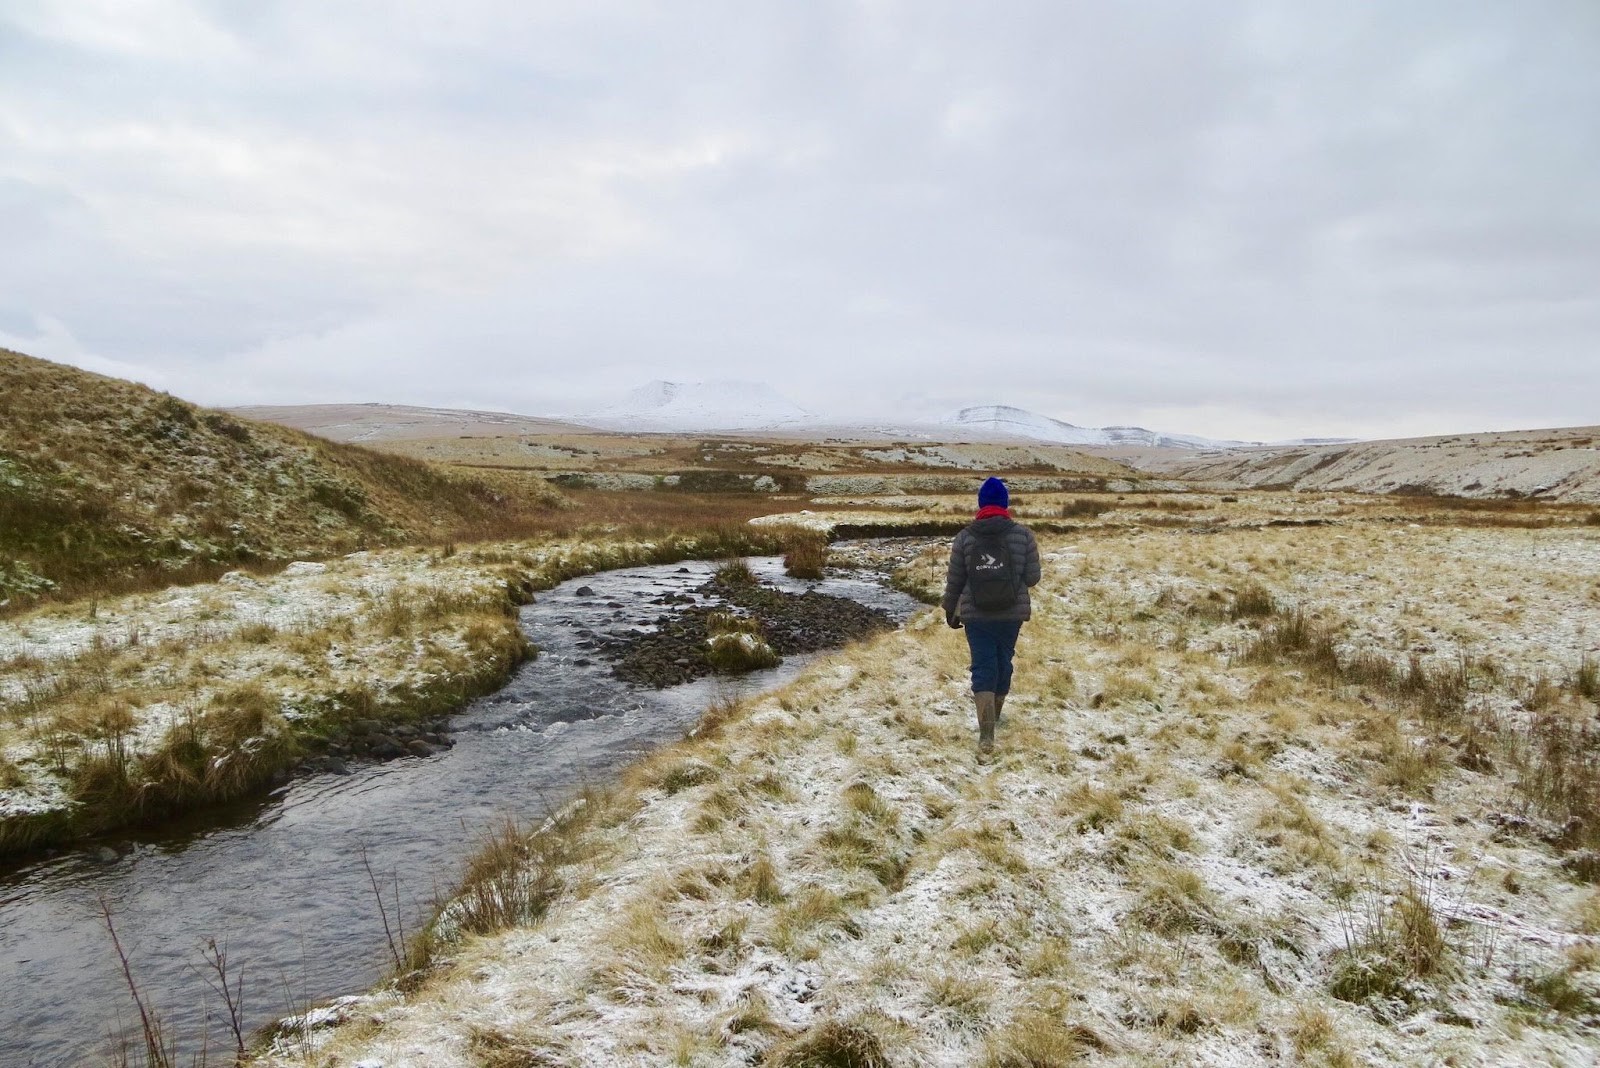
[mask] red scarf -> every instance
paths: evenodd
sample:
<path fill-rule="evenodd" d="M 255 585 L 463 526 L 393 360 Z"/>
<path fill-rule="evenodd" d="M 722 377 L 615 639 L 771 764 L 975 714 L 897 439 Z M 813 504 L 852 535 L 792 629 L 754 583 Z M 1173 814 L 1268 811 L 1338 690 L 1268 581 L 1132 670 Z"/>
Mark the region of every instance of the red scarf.
<path fill-rule="evenodd" d="M 982 507 L 978 510 L 975 516 L 975 520 L 981 520 L 998 516 L 1010 518 L 1010 514 L 1008 508 L 992 505 Z"/>

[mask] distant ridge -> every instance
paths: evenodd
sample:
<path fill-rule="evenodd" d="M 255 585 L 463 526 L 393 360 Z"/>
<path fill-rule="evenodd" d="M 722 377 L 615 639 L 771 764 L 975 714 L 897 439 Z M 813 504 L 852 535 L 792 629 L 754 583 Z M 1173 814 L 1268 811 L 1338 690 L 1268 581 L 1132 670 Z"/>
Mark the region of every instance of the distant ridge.
<path fill-rule="evenodd" d="M 374 403 L 269 405 L 235 407 L 226 410 L 245 418 L 288 426 L 335 441 L 359 443 L 469 436 L 526 435 L 580 432 L 586 428 L 560 420 L 507 413 Z"/>
<path fill-rule="evenodd" d="M 657 380 L 630 391 L 620 403 L 574 419 L 586 425 L 609 430 L 654 432 L 671 431 L 761 430 L 791 428 L 816 423 L 815 417 L 765 383 L 731 380 L 699 382 L 676 382 Z"/>
<path fill-rule="evenodd" d="M 1258 443 L 1156 431 L 1137 426 L 1083 427 L 1008 404 L 967 406 L 939 420 L 858 419 L 841 422 L 809 412 L 765 383 L 733 380 L 682 382 L 655 380 L 631 391 L 618 403 L 572 418 L 573 422 L 597 429 L 625 432 L 773 432 L 866 433 L 880 437 L 937 440 L 953 430 L 993 440 L 1018 439 L 1058 444 L 1105 447 L 1124 446 L 1176 449 L 1229 449 Z"/>
<path fill-rule="evenodd" d="M 1117 457 L 1148 473 L 1191 480 L 1226 488 L 1289 488 L 1320 492 L 1349 492 L 1564 501 L 1574 503 L 1600 502 L 1600 426 L 1476 433 L 1331 444 L 1279 444 L 1254 448 L 1197 452 L 1128 450 Z"/>
<path fill-rule="evenodd" d="M 618 402 L 585 414 L 558 418 L 511 413 L 375 403 L 323 404 L 236 407 L 227 410 L 244 417 L 297 428 L 334 441 L 371 444 L 446 438 L 583 434 L 597 431 L 623 433 L 719 433 L 926 441 L 949 440 L 952 434 L 974 441 L 1031 442 L 1098 448 L 1145 448 L 1192 451 L 1228 450 L 1265 445 L 1277 447 L 1347 444 L 1352 438 L 1308 438 L 1268 443 L 1221 439 L 1128 426 L 1084 427 L 1012 405 L 967 406 L 941 419 L 864 418 L 837 420 L 810 412 L 765 383 L 733 380 L 686 382 L 655 380 L 628 392 Z"/>
<path fill-rule="evenodd" d="M 1057 443 L 1096 446 L 1137 446 L 1163 448 L 1198 449 L 1233 448 L 1253 443 L 1160 432 L 1134 426 L 1115 426 L 1099 428 L 1086 428 L 1016 407 L 1004 405 L 984 405 L 963 408 L 942 420 L 941 425 Z"/>

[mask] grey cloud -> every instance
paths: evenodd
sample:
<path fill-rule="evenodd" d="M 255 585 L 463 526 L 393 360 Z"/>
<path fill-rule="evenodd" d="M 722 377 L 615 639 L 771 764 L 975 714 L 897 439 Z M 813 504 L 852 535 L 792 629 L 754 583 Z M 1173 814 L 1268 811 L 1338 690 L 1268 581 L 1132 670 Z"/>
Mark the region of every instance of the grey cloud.
<path fill-rule="evenodd" d="M 207 401 L 387 400 L 552 410 L 575 407 L 654 377 L 761 377 L 813 409 L 863 415 L 888 396 L 935 408 L 999 400 L 1085 423 L 1167 419 L 1166 428 L 1239 437 L 1358 431 L 1453 429 L 1456 422 L 1592 422 L 1600 322 L 1600 140 L 1591 135 L 1600 104 L 1600 14 L 1590 3 L 1081 5 L 876 2 L 424 6 L 172 3 L 80 18 L 44 6 L 0 24 L 0 222 L 23 252 L 0 265 L 0 327 L 64 353 L 149 367 Z"/>

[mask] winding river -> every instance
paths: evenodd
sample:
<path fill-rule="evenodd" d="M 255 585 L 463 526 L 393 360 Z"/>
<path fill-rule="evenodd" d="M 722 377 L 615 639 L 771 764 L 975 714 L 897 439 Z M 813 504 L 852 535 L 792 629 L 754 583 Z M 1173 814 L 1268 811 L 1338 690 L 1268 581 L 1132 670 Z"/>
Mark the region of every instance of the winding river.
<path fill-rule="evenodd" d="M 713 571 L 710 563 L 692 562 L 591 574 L 548 591 L 522 610 L 522 627 L 543 653 L 519 669 L 503 690 L 465 706 L 449 723 L 455 746 L 430 757 L 354 766 L 351 774 L 301 777 L 266 797 L 177 827 L 96 842 L 0 875 L 0 1066 L 64 1066 L 97 1061 L 122 1031 L 137 1039 L 137 1016 L 100 911 L 107 904 L 142 993 L 189 1054 L 208 1033 L 213 1065 L 232 1044 L 222 999 L 211 988 L 202 950 L 208 937 L 226 948 L 231 973 L 243 977 L 245 1023 L 253 1028 L 327 998 L 369 988 L 392 963 L 368 865 L 384 892 L 390 921 L 416 930 L 484 831 L 504 817 L 536 818 L 648 750 L 680 736 L 712 700 L 771 689 L 797 676 L 809 658 L 790 658 L 777 668 L 735 679 L 711 678 L 660 691 L 634 689 L 610 676 L 608 663 L 589 650 L 587 634 L 650 627 L 663 610 L 654 597 L 694 591 Z M 848 576 L 807 583 L 785 578 L 776 558 L 751 561 L 761 580 L 794 592 L 813 589 L 881 607 L 902 622 L 919 606 L 870 577 Z"/>

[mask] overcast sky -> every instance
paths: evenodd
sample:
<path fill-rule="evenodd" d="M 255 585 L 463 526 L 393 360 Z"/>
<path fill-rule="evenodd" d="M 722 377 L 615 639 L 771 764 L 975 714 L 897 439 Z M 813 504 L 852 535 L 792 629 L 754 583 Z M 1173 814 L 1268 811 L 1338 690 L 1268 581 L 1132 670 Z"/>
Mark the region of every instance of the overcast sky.
<path fill-rule="evenodd" d="M 1083 425 L 1126 423 L 1227 437 L 1366 436 L 1600 423 L 1600 2 L 1562 2 L 936 2 L 393 2 L 0 0 L 0 345 L 149 383 L 206 404 L 380 401 L 552 413 L 595 407 L 652 378 L 764 380 L 808 409 L 840 415 L 911 416 L 982 403 L 1010 403 Z"/>

